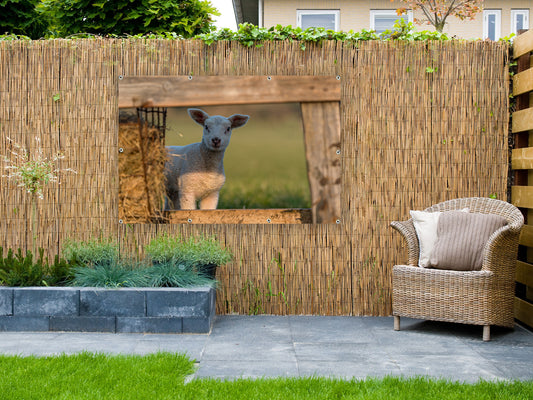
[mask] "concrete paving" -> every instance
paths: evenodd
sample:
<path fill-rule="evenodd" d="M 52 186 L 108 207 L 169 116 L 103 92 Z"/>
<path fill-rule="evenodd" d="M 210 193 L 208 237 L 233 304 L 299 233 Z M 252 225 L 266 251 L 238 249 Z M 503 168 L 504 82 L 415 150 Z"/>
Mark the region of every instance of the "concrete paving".
<path fill-rule="evenodd" d="M 0 353 L 24 355 L 52 355 L 85 351 L 126 354 L 146 354 L 160 351 L 185 353 L 198 362 L 194 378 L 207 378 L 234 379 L 238 378 L 322 376 L 340 378 L 358 378 L 392 376 L 428 376 L 456 381 L 473 382 L 480 380 L 533 380 L 533 333 L 518 325 L 514 329 L 492 328 L 492 342 L 482 342 L 482 327 L 402 318 L 402 331 L 394 331 L 392 317 L 329 317 L 307 316 L 217 316 L 210 335 L 56 333 L 0 332 Z"/>

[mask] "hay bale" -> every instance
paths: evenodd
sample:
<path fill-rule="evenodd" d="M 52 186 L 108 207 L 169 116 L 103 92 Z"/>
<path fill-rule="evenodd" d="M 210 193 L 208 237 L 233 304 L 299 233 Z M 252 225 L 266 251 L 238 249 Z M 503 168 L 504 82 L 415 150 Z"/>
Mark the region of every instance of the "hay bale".
<path fill-rule="evenodd" d="M 119 126 L 119 146 L 124 150 L 119 156 L 119 218 L 125 223 L 148 223 L 160 220 L 164 203 L 165 187 L 164 167 L 167 156 L 161 133 L 157 128 L 151 127 L 144 121 L 132 122 L 132 120 L 121 119 Z"/>

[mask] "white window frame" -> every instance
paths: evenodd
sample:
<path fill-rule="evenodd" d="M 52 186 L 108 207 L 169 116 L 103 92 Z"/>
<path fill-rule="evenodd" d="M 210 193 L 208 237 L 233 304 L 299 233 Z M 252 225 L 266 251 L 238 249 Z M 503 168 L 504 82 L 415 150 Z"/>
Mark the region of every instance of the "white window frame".
<path fill-rule="evenodd" d="M 489 15 L 496 15 L 495 23 L 496 21 L 495 28 L 495 36 L 494 40 L 496 41 L 501 38 L 501 9 L 484 9 L 483 12 L 483 39 L 488 39 L 488 19 Z"/>
<path fill-rule="evenodd" d="M 397 14 L 396 10 L 390 9 L 373 9 L 371 10 L 370 11 L 370 30 L 375 30 L 375 20 L 376 16 L 385 16 L 389 17 L 392 16 L 396 16 L 398 20 L 401 16 Z M 407 10 L 406 15 L 407 13 L 408 22 L 413 22 L 413 14 L 412 10 Z M 393 28 L 392 26 L 391 29 Z"/>
<path fill-rule="evenodd" d="M 333 15 L 335 18 L 335 26 L 334 31 L 338 32 L 340 28 L 340 10 L 328 9 L 302 9 L 297 11 L 297 26 L 302 28 L 301 19 L 302 21 L 302 15 Z"/>
<path fill-rule="evenodd" d="M 517 16 L 519 15 L 523 15 L 524 17 L 524 27 L 525 29 L 529 29 L 529 9 L 512 9 L 511 12 L 511 33 L 518 34 L 517 29 Z"/>

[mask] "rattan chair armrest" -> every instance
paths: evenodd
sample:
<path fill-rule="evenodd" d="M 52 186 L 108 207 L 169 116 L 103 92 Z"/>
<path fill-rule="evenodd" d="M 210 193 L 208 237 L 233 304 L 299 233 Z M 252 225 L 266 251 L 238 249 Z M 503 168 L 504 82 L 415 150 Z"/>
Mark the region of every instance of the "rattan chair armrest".
<path fill-rule="evenodd" d="M 491 235 L 484 247 L 484 255 L 482 269 L 494 272 L 495 274 L 508 276 L 509 279 L 514 280 L 518 243 L 521 227 L 519 224 L 509 224 L 499 229 Z"/>
<path fill-rule="evenodd" d="M 390 225 L 400 233 L 405 239 L 407 243 L 408 251 L 408 265 L 414 266 L 418 265 L 419 252 L 419 243 L 415 228 L 413 224 L 412 219 L 405 221 L 393 221 Z"/>

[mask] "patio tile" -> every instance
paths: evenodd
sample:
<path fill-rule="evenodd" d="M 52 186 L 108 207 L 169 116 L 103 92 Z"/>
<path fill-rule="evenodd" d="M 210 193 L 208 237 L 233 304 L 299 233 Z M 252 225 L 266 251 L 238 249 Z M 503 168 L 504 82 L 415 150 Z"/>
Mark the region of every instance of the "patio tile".
<path fill-rule="evenodd" d="M 289 377 L 295 377 L 299 375 L 296 361 L 291 361 L 279 362 L 268 364 L 245 361 L 235 361 L 231 363 L 224 361 L 211 361 L 208 363 L 201 363 L 199 368 L 195 375 L 196 378 L 232 379 L 247 378 Z"/>

